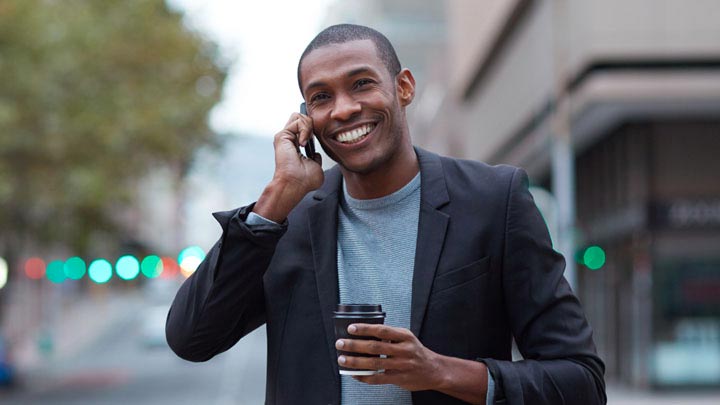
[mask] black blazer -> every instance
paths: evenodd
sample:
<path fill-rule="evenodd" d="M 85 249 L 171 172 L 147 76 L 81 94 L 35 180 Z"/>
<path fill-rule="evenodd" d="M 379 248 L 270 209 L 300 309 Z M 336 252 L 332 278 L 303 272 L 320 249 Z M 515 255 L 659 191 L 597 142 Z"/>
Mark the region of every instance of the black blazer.
<path fill-rule="evenodd" d="M 521 169 L 447 158 L 416 148 L 421 169 L 421 201 L 411 305 L 411 331 L 431 350 L 446 355 L 485 362 L 496 381 L 495 403 L 522 404 L 598 404 L 606 402 L 603 374 L 605 367 L 596 354 L 591 331 L 581 308 L 563 276 L 564 259 L 552 249 L 547 229 L 528 191 L 526 174 Z M 341 192 L 341 174 L 337 167 L 326 172 L 323 187 L 307 196 L 291 213 L 282 233 L 265 226 L 247 227 L 244 222 L 252 206 L 214 214 L 224 232 L 197 271 L 182 285 L 169 312 L 166 329 L 168 344 L 180 357 L 192 361 L 205 361 L 231 347 L 242 337 L 266 322 L 268 347 L 266 402 L 270 404 L 339 404 L 340 387 L 331 314 L 338 301 L 336 246 L 338 199 Z M 432 390 L 412 394 L 414 404 L 453 404 L 461 401 Z M 511 362 L 511 337 L 526 360 Z"/>

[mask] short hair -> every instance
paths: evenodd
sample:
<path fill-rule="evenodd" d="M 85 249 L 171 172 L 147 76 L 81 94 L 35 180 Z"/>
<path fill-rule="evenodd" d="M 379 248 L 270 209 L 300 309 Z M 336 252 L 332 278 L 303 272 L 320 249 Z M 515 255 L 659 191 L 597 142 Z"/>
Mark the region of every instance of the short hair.
<path fill-rule="evenodd" d="M 386 36 L 374 29 L 364 26 L 352 24 L 339 24 L 328 27 L 319 33 L 308 45 L 302 54 L 298 63 L 297 72 L 298 83 L 302 90 L 300 79 L 300 70 L 302 62 L 307 55 L 312 51 L 321 47 L 332 44 L 340 44 L 352 41 L 369 39 L 374 43 L 378 56 L 386 67 L 393 78 L 401 71 L 401 65 L 394 48 Z"/>

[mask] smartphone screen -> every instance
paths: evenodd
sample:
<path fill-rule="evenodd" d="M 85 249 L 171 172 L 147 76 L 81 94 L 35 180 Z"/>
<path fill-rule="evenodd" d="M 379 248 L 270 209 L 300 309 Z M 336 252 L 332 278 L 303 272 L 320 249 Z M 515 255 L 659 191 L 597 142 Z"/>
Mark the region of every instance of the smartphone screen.
<path fill-rule="evenodd" d="M 314 157 L 316 152 L 313 138 L 313 134 L 311 134 L 311 135 L 307 142 L 305 148 L 304 146 L 305 152 L 305 156 L 311 159 Z M 308 115 L 307 114 L 306 104 L 304 102 L 300 104 L 300 113 L 304 115 Z"/>

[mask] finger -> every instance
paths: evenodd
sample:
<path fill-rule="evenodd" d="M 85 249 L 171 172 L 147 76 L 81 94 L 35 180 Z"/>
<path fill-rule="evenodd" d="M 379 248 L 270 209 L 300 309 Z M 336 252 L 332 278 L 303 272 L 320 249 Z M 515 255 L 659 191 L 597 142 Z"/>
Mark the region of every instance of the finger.
<path fill-rule="evenodd" d="M 341 339 L 336 341 L 336 349 L 348 352 L 368 354 L 393 356 L 399 353 L 397 345 L 392 343 L 373 340 L 342 339 Z"/>
<path fill-rule="evenodd" d="M 308 117 L 304 115 L 298 115 L 298 138 L 300 145 L 305 146 L 310 138 L 313 136 L 313 125 L 312 120 Z"/>
<path fill-rule="evenodd" d="M 371 336 L 376 337 L 382 340 L 399 342 L 414 339 L 414 335 L 408 329 L 398 328 L 380 324 L 359 324 L 352 324 L 348 326 L 348 333 L 360 336 Z"/>
<path fill-rule="evenodd" d="M 298 115 L 295 120 L 290 121 L 285 127 L 282 132 L 285 132 L 297 145 L 301 146 L 305 146 L 308 140 L 312 135 L 312 124 L 310 120 L 306 117 L 300 116 Z"/>
<path fill-rule="evenodd" d="M 380 357 L 361 357 L 345 355 L 338 356 L 338 364 L 343 367 L 355 369 L 376 370 L 399 370 L 404 369 L 403 365 L 404 361 L 390 357 L 386 358 Z"/>

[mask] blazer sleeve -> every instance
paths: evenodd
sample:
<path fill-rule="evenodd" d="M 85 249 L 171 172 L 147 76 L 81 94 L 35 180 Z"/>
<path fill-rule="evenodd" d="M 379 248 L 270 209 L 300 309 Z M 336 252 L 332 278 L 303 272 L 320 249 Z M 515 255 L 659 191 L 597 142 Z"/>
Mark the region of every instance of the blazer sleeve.
<path fill-rule="evenodd" d="M 502 280 L 505 299 L 505 309 L 515 340 L 524 360 L 515 362 L 490 359 L 481 359 L 487 366 L 495 380 L 495 404 L 572 404 L 589 405 L 606 403 L 604 377 L 604 365 L 596 352 L 591 329 L 585 317 L 580 304 L 563 275 L 565 264 L 563 256 L 553 250 L 547 227 L 528 190 L 528 175 L 521 169 L 516 169 L 513 175 L 508 196 Z"/>
<path fill-rule="evenodd" d="M 223 229 L 222 236 L 211 249 L 196 271 L 181 286 L 170 308 L 166 323 L 166 336 L 169 346 L 179 357 L 191 361 L 205 361 L 233 346 L 239 339 L 265 323 L 263 276 L 270 263 L 278 242 L 287 229 L 287 225 L 260 225 L 248 226 L 245 221 L 253 205 L 232 211 L 213 213 Z"/>

